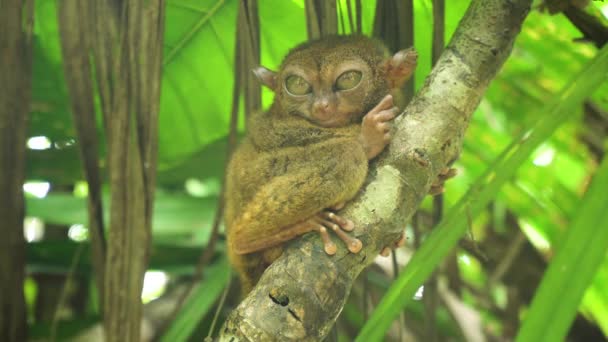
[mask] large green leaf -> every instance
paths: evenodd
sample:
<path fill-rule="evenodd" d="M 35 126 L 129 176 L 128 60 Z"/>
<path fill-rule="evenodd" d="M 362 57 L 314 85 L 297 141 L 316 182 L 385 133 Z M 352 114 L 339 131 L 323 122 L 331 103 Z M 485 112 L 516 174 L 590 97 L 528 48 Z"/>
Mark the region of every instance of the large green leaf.
<path fill-rule="evenodd" d="M 606 198 L 606 189 L 608 189 L 608 158 L 605 158 L 580 206 L 577 214 L 571 226 L 564 236 L 555 256 L 546 272 L 533 300 L 516 340 L 520 342 L 545 340 L 550 341 L 556 341 L 563 340 L 577 312 L 578 307 L 586 289 L 590 284 L 608 250 L 608 202 Z M 558 295 L 560 300 L 555 300 Z"/>

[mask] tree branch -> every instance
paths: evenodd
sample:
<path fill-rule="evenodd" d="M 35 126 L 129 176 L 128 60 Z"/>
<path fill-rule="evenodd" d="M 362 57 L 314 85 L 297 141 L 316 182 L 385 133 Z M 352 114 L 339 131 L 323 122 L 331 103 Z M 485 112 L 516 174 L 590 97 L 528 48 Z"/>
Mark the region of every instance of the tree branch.
<path fill-rule="evenodd" d="M 356 198 L 348 204 L 341 214 L 353 220 L 357 227 L 355 234 L 365 244 L 360 254 L 350 254 L 342 247 L 335 256 L 326 256 L 317 235 L 310 234 L 292 243 L 279 258 L 266 271 L 255 288 L 231 314 L 222 330 L 220 340 L 240 341 L 279 340 L 322 340 L 330 330 L 347 299 L 353 282 L 360 272 L 371 263 L 380 250 L 398 237 L 426 194 L 439 171 L 454 161 L 460 153 L 464 134 L 472 115 L 488 85 L 510 53 L 514 40 L 529 9 L 532 0 L 473 0 L 451 41 L 422 88 L 402 115 L 395 122 L 397 130 L 387 152 L 371 166 L 367 182 Z"/>

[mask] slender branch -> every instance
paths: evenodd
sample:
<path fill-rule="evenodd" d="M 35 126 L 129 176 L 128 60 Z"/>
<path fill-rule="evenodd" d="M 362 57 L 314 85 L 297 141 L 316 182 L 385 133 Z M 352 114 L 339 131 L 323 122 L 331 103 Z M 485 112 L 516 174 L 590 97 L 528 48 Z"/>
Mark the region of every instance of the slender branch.
<path fill-rule="evenodd" d="M 82 168 L 88 187 L 87 205 L 88 209 L 89 229 L 91 240 L 91 255 L 98 295 L 103 299 L 105 276 L 105 266 L 107 243 L 104 233 L 103 207 L 101 197 L 102 177 L 99 164 L 99 143 L 96 129 L 95 110 L 95 99 L 93 79 L 89 62 L 90 57 L 85 32 L 91 33 L 84 28 L 90 23 L 88 15 L 92 12 L 85 10 L 87 4 L 76 1 L 63 1 L 58 4 L 58 13 L 64 71 L 67 86 L 71 94 L 70 101 L 73 120 L 75 125 Z M 102 303 L 100 310 L 103 317 L 104 309 Z M 94 36 L 90 35 L 89 39 L 93 40 Z"/>
<path fill-rule="evenodd" d="M 513 42 L 530 7 L 531 0 L 474 0 L 471 4 L 452 39 L 423 87 L 395 123 L 397 128 L 394 139 L 386 153 L 371 166 L 367 182 L 359 194 L 341 213 L 355 222 L 357 227 L 355 234 L 365 245 L 359 254 L 349 254 L 343 247 L 332 257 L 326 256 L 317 236 L 310 234 L 294 242 L 266 271 L 255 288 L 232 313 L 226 322 L 219 340 L 242 341 L 277 340 L 283 341 L 296 340 L 303 341 L 322 340 L 329 332 L 348 297 L 353 281 L 365 267 L 369 265 L 382 248 L 400 236 L 404 225 L 418 207 L 438 173 L 457 158 L 461 149 L 463 136 L 471 117 L 489 83 L 509 55 Z M 271 297 L 285 299 L 278 302 L 272 301 Z"/>
<path fill-rule="evenodd" d="M 437 310 L 439 303 L 438 280 L 438 271 L 435 271 L 424 284 L 424 294 L 423 301 L 425 309 L 425 340 L 430 342 L 437 341 L 439 337 L 435 319 Z M 445 4 L 444 0 L 433 0 L 433 30 L 432 45 L 431 62 L 434 67 L 443 51 L 444 43 Z M 442 192 L 433 198 L 433 220 L 432 224 L 433 228 L 437 226 L 443 217 L 444 203 L 444 197 Z"/>

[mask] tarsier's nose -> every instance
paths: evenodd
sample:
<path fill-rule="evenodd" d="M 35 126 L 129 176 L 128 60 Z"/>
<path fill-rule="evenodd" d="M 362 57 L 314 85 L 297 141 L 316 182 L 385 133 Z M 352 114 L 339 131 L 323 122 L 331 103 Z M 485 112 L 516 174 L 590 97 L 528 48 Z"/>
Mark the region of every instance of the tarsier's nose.
<path fill-rule="evenodd" d="M 321 100 L 317 100 L 314 105 L 314 110 L 318 112 L 325 112 L 329 111 L 330 104 L 328 99 L 319 99 Z"/>

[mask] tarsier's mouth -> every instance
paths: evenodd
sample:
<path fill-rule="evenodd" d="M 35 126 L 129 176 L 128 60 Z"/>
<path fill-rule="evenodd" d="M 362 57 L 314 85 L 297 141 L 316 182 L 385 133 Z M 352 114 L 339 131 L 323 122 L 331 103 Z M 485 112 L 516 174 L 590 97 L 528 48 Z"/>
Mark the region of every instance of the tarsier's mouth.
<path fill-rule="evenodd" d="M 338 117 L 332 116 L 325 118 L 320 118 L 315 114 L 306 114 L 302 111 L 294 110 L 289 114 L 301 117 L 301 118 L 305 119 L 313 124 L 323 127 L 330 128 L 343 126 L 351 122 L 345 122 Z"/>
<path fill-rule="evenodd" d="M 352 117 L 347 115 L 335 115 L 326 117 L 326 118 L 313 115 L 310 121 L 320 126 L 328 128 L 341 127 L 345 126 L 353 122 Z"/>

